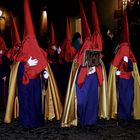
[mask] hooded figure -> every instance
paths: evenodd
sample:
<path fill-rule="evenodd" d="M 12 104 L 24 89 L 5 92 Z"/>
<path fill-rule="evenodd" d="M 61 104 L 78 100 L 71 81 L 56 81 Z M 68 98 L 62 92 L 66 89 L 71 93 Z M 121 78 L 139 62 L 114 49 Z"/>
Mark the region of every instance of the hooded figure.
<path fill-rule="evenodd" d="M 111 64 L 109 75 L 108 84 L 108 114 L 109 118 L 117 118 L 124 120 L 131 120 L 133 116 L 134 119 L 140 119 L 140 103 L 139 101 L 140 97 L 139 93 L 140 87 L 140 79 L 136 60 L 131 50 L 130 46 L 129 37 L 129 33 L 127 15 L 126 11 L 125 9 L 122 25 L 122 31 L 120 39 L 120 42 L 118 46 L 118 49 L 114 58 Z"/>
<path fill-rule="evenodd" d="M 60 47 L 59 47 L 55 36 L 53 24 L 51 21 L 51 39 L 49 44 L 48 45 L 48 50 L 47 48 L 48 56 L 49 63 L 58 63 L 59 61 L 59 57 L 58 57 L 61 51 Z"/>
<path fill-rule="evenodd" d="M 61 46 L 61 50 L 60 59 L 62 59 L 62 61 L 67 62 L 71 62 L 73 59 L 76 52 L 77 51 L 73 48 L 70 34 L 69 25 L 68 21 L 68 17 L 66 17 L 66 37 L 63 42 Z"/>
<path fill-rule="evenodd" d="M 14 61 L 11 71 L 9 86 L 9 93 L 8 100 L 5 117 L 5 121 L 6 123 L 10 123 L 12 118 L 13 110 L 14 112 L 14 118 L 19 117 L 19 121 L 21 125 L 25 128 L 32 128 L 40 126 L 42 126 L 44 122 L 44 118 L 49 119 L 56 117 L 56 119 L 60 119 L 62 110 L 62 108 L 53 75 L 47 61 L 45 52 L 40 48 L 37 42 L 33 26 L 29 5 L 29 0 L 24 0 L 24 36 L 18 52 L 16 56 L 17 57 L 13 57 Z M 43 74 L 44 78 L 49 80 L 48 81 L 48 87 L 44 94 L 46 96 L 45 100 L 45 106 L 43 100 L 42 102 L 42 94 L 40 73 L 44 70 Z M 17 42 L 13 45 L 20 43 L 17 30 L 13 18 L 12 23 L 12 28 L 13 34 L 12 38 L 13 42 Z M 44 117 L 43 116 L 43 111 L 44 113 Z M 14 98 L 17 97 L 18 95 L 18 98 Z M 48 77 L 49 74 L 49 79 Z"/>
<path fill-rule="evenodd" d="M 106 98 L 104 92 L 106 92 L 102 89 L 105 89 L 105 80 L 102 81 L 101 86 L 99 83 L 98 76 L 96 70 L 96 66 L 88 67 L 90 66 L 85 65 L 84 61 L 85 55 L 85 51 L 93 51 L 93 45 L 89 27 L 88 26 L 87 20 L 81 2 L 80 3 L 80 13 L 81 17 L 82 25 L 85 35 L 85 39 L 82 46 L 75 56 L 70 75 L 68 87 L 67 92 L 62 120 L 61 125 L 63 127 L 67 127 L 71 125 L 76 125 L 74 126 L 81 125 L 92 125 L 96 123 L 97 121 L 98 115 L 100 119 L 101 118 L 106 118 L 106 113 L 107 115 L 106 108 Z M 105 71 L 103 69 L 101 74 L 105 75 Z"/>

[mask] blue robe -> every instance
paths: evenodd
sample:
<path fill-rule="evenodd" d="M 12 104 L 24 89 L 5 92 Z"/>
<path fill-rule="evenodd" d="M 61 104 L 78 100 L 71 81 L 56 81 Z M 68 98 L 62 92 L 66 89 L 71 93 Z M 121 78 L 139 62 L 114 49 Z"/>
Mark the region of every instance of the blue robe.
<path fill-rule="evenodd" d="M 24 63 L 20 63 L 19 65 L 17 77 L 18 88 L 18 92 L 19 108 L 19 121 L 21 125 L 25 128 L 32 128 L 42 126 L 44 122 L 43 118 L 42 109 L 42 96 L 41 85 L 41 81 L 40 77 L 33 79 L 31 79 L 27 85 L 23 85 L 22 83 L 22 79 L 24 71 Z"/>
<path fill-rule="evenodd" d="M 87 76 L 86 77 L 84 82 L 82 86 L 83 87 L 79 87 L 77 83 L 77 79 L 76 81 L 76 87 L 77 103 L 77 107 L 78 123 L 81 125 L 92 125 L 96 123 L 97 122 L 98 114 L 98 81 L 96 73 L 92 74 L 91 74 Z M 81 68 L 80 66 L 77 77 L 78 80 L 79 73 Z"/>
<path fill-rule="evenodd" d="M 128 79 L 124 79 L 124 78 L 117 77 L 117 82 L 116 86 L 117 84 L 118 96 L 118 118 L 120 119 L 127 120 L 131 120 L 132 118 L 133 107 L 134 93 L 134 80 L 132 76 Z M 128 66 L 128 70 L 131 71 L 133 70 L 133 65 L 131 61 L 129 59 Z"/>

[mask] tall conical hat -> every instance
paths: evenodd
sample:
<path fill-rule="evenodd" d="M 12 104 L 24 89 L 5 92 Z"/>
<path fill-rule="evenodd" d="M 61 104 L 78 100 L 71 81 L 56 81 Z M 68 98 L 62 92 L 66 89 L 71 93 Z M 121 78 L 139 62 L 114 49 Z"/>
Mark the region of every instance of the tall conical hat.
<path fill-rule="evenodd" d="M 66 60 L 64 61 L 68 62 L 72 61 L 74 56 L 76 52 L 75 48 L 72 46 L 71 38 L 69 26 L 68 17 L 66 17 L 66 36 L 63 42 L 61 47 L 61 51 L 60 58 Z"/>
<path fill-rule="evenodd" d="M 94 1 L 93 0 L 91 5 L 92 7 L 92 22 L 94 30 L 94 32 L 92 36 L 93 45 L 93 49 L 96 50 L 102 51 L 102 40 L 100 32 L 99 23 L 97 13 L 96 6 Z"/>
<path fill-rule="evenodd" d="M 122 24 L 122 30 L 120 39 L 120 43 L 125 42 L 129 43 L 129 30 L 128 23 L 127 14 L 126 10 L 124 10 L 124 14 Z"/>
<path fill-rule="evenodd" d="M 54 31 L 53 23 L 51 21 L 51 44 L 55 44 L 56 45 L 57 43 Z M 56 46 L 56 47 L 57 47 L 58 46 Z"/>
<path fill-rule="evenodd" d="M 83 5 L 82 6 L 81 0 L 79 0 L 80 8 L 80 13 L 82 26 L 83 32 L 84 30 L 85 37 L 90 37 L 91 35 L 89 27 L 87 21 L 84 10 Z"/>
<path fill-rule="evenodd" d="M 7 53 L 8 54 L 6 54 L 9 59 L 12 60 L 16 60 L 18 56 L 20 47 L 21 47 L 21 42 L 18 31 L 14 18 L 12 14 L 12 12 L 10 12 L 11 22 L 11 33 L 12 47 Z"/>

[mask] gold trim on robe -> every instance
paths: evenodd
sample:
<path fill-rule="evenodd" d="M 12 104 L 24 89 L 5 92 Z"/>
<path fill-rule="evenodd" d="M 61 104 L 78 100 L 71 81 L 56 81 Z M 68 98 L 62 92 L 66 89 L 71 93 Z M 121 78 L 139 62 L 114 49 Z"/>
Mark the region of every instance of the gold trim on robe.
<path fill-rule="evenodd" d="M 5 116 L 4 121 L 6 123 L 11 123 L 13 115 L 15 116 L 14 117 L 15 119 L 18 115 L 18 109 L 17 111 L 18 107 L 18 103 L 17 105 L 18 101 L 16 100 L 18 100 L 16 94 L 16 86 L 17 78 L 17 74 L 19 63 L 20 62 L 13 62 L 13 65 L 11 66 L 11 70 L 9 82 L 8 97 L 7 103 Z M 13 113 L 14 110 L 14 114 Z"/>
<path fill-rule="evenodd" d="M 53 74 L 49 65 L 48 63 L 48 65 L 45 69 L 47 70 L 49 74 L 48 83 L 48 87 L 46 91 L 45 92 L 44 94 L 44 90 L 42 96 L 43 100 L 45 95 L 46 96 L 45 101 L 44 103 L 42 100 L 42 111 L 43 109 L 45 113 L 44 116 L 45 120 L 49 119 L 49 120 L 54 118 L 55 116 L 57 120 L 59 120 L 61 119 L 62 111 L 62 106 L 58 92 L 58 90 Z M 17 74 L 18 70 L 19 62 L 14 62 L 11 69 L 9 84 L 9 88 L 8 99 L 7 103 L 5 116 L 4 121 L 6 123 L 11 123 L 13 117 L 16 118 L 19 116 L 19 108 L 17 92 Z M 45 106 L 45 109 L 44 108 L 44 107 Z M 43 104 L 46 104 L 44 105 Z"/>
<path fill-rule="evenodd" d="M 133 63 L 133 70 L 132 75 L 134 79 L 134 95 L 133 110 L 133 118 L 136 120 L 140 119 L 140 77 L 137 65 L 136 63 Z"/>
<path fill-rule="evenodd" d="M 79 69 L 79 65 L 80 64 L 72 62 L 74 63 L 73 64 L 72 66 L 70 75 L 69 80 L 67 91 L 65 102 L 64 109 L 61 122 L 61 127 L 70 127 L 71 125 L 76 126 L 77 126 L 78 121 L 77 114 L 77 101 L 76 92 L 76 88 L 75 84 L 78 70 Z M 99 118 L 107 118 L 107 113 L 106 94 L 107 88 L 106 84 L 107 85 L 106 73 L 104 67 L 103 62 L 101 62 L 103 75 L 104 77 L 103 85 L 100 87 L 99 88 L 99 109 L 98 114 Z"/>
<path fill-rule="evenodd" d="M 62 119 L 61 118 L 63 109 L 62 106 L 59 94 L 57 84 L 56 86 L 56 82 L 55 80 L 51 69 L 49 65 L 48 63 L 48 65 L 45 69 L 48 71 L 49 75 L 48 82 L 48 86 L 46 91 L 45 106 L 45 112 L 44 116 L 45 120 L 50 120 L 54 118 L 56 118 L 58 120 Z"/>
<path fill-rule="evenodd" d="M 76 79 L 79 66 L 79 64 L 77 63 L 73 63 L 72 66 L 70 75 L 69 80 L 67 91 L 66 96 L 65 102 L 64 109 L 61 122 L 61 127 L 69 127 L 71 125 L 77 126 L 77 106 L 76 91 L 75 83 Z"/>
<path fill-rule="evenodd" d="M 116 118 L 117 116 L 117 101 L 116 86 L 116 75 L 117 67 L 116 67 L 112 65 L 111 64 L 110 68 L 108 80 L 108 87 L 107 100 L 108 106 L 107 104 L 108 108 L 107 106 L 108 110 L 108 118 Z"/>
<path fill-rule="evenodd" d="M 112 65 L 111 65 L 109 74 L 108 83 L 108 92 L 107 96 L 108 108 L 108 116 L 109 118 L 113 118 L 116 119 L 117 117 L 117 101 L 116 84 L 116 75 L 117 67 L 116 67 Z M 133 118 L 136 119 L 140 119 L 140 93 L 139 95 L 140 87 L 140 78 L 138 70 L 137 65 L 136 63 L 133 63 L 133 68 L 132 75 L 134 79 L 134 93 L 133 110 Z"/>
<path fill-rule="evenodd" d="M 100 62 L 100 63 L 102 67 L 103 78 L 104 78 L 102 86 L 99 86 L 98 89 L 99 100 L 98 98 L 99 102 L 99 106 L 98 115 L 101 120 L 101 118 L 106 119 L 107 118 L 107 114 L 108 110 L 107 105 L 107 94 L 106 96 L 107 92 L 107 79 L 105 67 L 103 62 L 102 61 L 101 59 Z"/>

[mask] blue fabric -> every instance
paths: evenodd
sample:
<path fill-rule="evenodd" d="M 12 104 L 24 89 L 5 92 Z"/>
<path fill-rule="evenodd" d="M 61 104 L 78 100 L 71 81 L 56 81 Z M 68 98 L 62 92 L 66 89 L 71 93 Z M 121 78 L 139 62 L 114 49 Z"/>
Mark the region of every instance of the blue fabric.
<path fill-rule="evenodd" d="M 73 46 L 77 51 L 79 49 L 81 45 L 79 40 L 78 39 L 74 41 Z"/>
<path fill-rule="evenodd" d="M 128 58 L 128 69 L 129 71 L 133 71 L 133 64 Z"/>
<path fill-rule="evenodd" d="M 84 83 L 81 88 L 78 86 L 77 81 L 76 79 L 76 88 L 77 102 L 78 120 L 80 125 L 92 125 L 96 123 L 97 122 L 98 114 L 98 81 L 96 73 L 92 74 L 91 74 L 85 77 L 87 78 L 85 79 Z M 78 80 L 78 77 L 81 67 L 80 67 L 78 73 L 77 78 Z"/>
<path fill-rule="evenodd" d="M 134 93 L 134 80 L 132 76 L 130 79 L 126 79 L 120 78 L 117 79 L 118 95 L 118 118 L 120 119 L 127 120 L 131 120 L 132 118 L 133 107 Z"/>
<path fill-rule="evenodd" d="M 22 84 L 22 80 L 24 69 L 24 64 L 22 63 L 19 64 L 17 79 L 18 77 L 18 90 L 19 108 L 19 121 L 24 128 L 32 128 L 42 126 L 44 122 L 43 118 L 42 109 L 42 98 L 41 83 L 40 76 L 39 78 L 31 79 L 29 83 L 30 84 L 24 85 Z"/>

